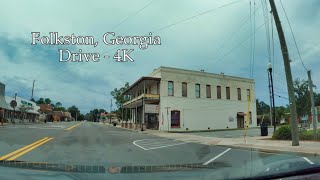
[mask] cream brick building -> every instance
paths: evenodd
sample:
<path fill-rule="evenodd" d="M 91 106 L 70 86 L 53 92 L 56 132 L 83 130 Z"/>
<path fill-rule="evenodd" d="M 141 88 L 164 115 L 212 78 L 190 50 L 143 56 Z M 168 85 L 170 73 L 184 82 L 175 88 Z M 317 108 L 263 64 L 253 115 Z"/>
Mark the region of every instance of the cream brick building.
<path fill-rule="evenodd" d="M 131 85 L 129 89 L 123 94 L 131 96 L 131 100 L 123 104 L 127 115 L 123 118 L 132 122 L 139 128 L 144 123 L 148 129 L 158 129 L 162 131 L 190 131 L 241 128 L 246 127 L 246 116 L 248 109 L 248 105 L 250 104 L 250 111 L 248 119 L 248 127 L 257 127 L 256 114 L 256 101 L 254 85 L 254 80 L 245 78 L 223 75 L 225 74 L 216 74 L 200 71 L 187 70 L 167 67 L 159 67 L 152 72 L 149 76 L 141 78 Z M 249 104 L 247 94 L 250 94 L 250 102 Z"/>

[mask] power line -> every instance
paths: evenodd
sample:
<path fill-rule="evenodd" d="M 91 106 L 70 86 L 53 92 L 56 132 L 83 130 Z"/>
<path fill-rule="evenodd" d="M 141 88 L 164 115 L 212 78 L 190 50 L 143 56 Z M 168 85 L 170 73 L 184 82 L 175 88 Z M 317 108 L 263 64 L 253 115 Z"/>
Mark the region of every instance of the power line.
<path fill-rule="evenodd" d="M 210 13 L 221 8 L 223 8 L 239 2 L 243 0 L 236 0 L 238 1 L 234 1 L 230 3 L 228 3 L 223 5 L 209 10 L 198 14 L 184 19 L 168 25 L 161 28 L 155 31 L 152 32 L 154 32 L 161 31 L 172 26 L 174 26 L 183 22 L 187 21 L 191 19 L 193 19 L 199 16 L 206 15 L 204 14 Z"/>
<path fill-rule="evenodd" d="M 224 59 L 224 58 L 230 54 L 230 53 L 241 45 L 249 39 L 253 34 L 252 34 L 248 37 L 246 38 L 248 39 L 246 39 L 240 43 L 236 46 L 234 47 L 222 57 L 213 63 L 217 63 Z M 269 19 L 266 21 L 255 30 L 257 31 L 263 27 L 269 20 Z"/>
<path fill-rule="evenodd" d="M 266 37 L 267 43 L 267 51 L 268 49 L 267 53 L 268 51 L 269 62 L 271 61 L 271 57 L 270 42 L 270 35 L 269 28 L 269 24 L 268 22 L 265 26 Z M 268 8 L 266 0 L 261 0 L 261 1 L 263 8 L 262 7 L 263 11 L 263 15 L 266 22 L 266 19 L 269 19 Z"/>
<path fill-rule="evenodd" d="M 131 15 L 130 15 L 124 19 L 124 20 L 112 27 L 113 31 L 115 29 L 127 21 L 131 18 L 135 16 L 142 11 L 155 2 L 155 0 L 153 0 L 147 4 L 133 14 Z"/>
<path fill-rule="evenodd" d="M 219 9 L 232 5 L 241 1 L 243 0 L 236 0 L 238 1 L 234 1 L 230 3 L 225 4 L 221 6 L 208 10 L 198 14 L 192 16 L 181 20 L 174 23 L 170 24 L 158 29 L 159 30 L 152 31 L 152 33 L 158 32 L 173 26 L 177 25 L 181 23 L 195 18 L 212 12 Z M 116 49 L 121 46 L 118 46 L 114 48 L 107 52 L 108 53 L 115 49 Z M 149 31 L 148 33 L 145 34 L 148 35 L 149 35 Z"/>
<path fill-rule="evenodd" d="M 256 17 L 255 12 L 254 10 L 253 17 L 253 46 L 252 61 L 252 67 L 251 74 L 252 72 L 251 77 L 252 79 L 253 77 L 254 71 L 255 55 L 255 37 L 256 33 L 255 31 L 256 21 Z M 256 5 L 255 0 L 254 1 L 254 9 L 255 7 L 255 3 Z"/>
<path fill-rule="evenodd" d="M 298 47 L 296 41 L 291 25 L 289 20 L 285 9 L 283 5 L 281 0 L 280 1 L 281 5 L 286 17 L 286 18 L 288 22 L 288 26 L 289 25 L 292 36 L 297 50 L 299 57 L 300 60 L 305 70 L 308 71 L 308 70 L 305 65 L 301 57 L 301 55 Z"/>
<path fill-rule="evenodd" d="M 237 34 L 240 32 L 240 31 L 248 21 L 251 22 L 249 21 L 251 18 L 251 12 L 250 14 L 242 23 L 237 29 L 236 27 L 236 31 L 235 31 L 227 38 L 226 39 L 219 48 L 217 48 L 216 52 L 220 52 L 223 47 L 225 47 L 225 46 L 227 43 L 228 42 Z M 255 9 L 254 12 L 254 13 L 261 7 L 261 3 L 260 6 Z M 251 57 L 251 56 L 252 55 L 248 56 Z M 251 60 L 250 57 L 249 59 Z M 214 56 L 216 57 L 218 56 Z M 215 59 L 217 58 L 213 58 Z M 251 32 L 250 33 L 251 35 Z"/>
<path fill-rule="evenodd" d="M 274 94 L 280 98 L 286 99 L 289 100 L 287 97 L 284 97 L 277 94 Z"/>

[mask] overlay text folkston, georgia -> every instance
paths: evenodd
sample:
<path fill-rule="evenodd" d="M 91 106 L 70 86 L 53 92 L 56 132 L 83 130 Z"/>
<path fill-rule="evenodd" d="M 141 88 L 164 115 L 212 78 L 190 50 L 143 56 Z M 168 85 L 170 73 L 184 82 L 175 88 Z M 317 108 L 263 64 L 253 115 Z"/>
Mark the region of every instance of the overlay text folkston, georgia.
<path fill-rule="evenodd" d="M 43 36 L 40 32 L 31 32 L 31 36 L 32 40 L 31 45 L 57 45 L 60 47 L 65 45 L 70 46 L 70 45 L 85 46 L 90 46 L 97 47 L 99 43 L 93 36 L 80 36 L 74 34 L 68 35 L 61 35 L 57 32 L 50 32 L 46 35 Z M 134 45 L 139 47 L 139 49 L 143 50 L 147 49 L 151 45 L 161 45 L 161 40 L 160 36 L 152 36 L 151 31 L 148 36 L 122 36 L 118 35 L 114 32 L 107 32 L 102 35 L 102 43 L 108 46 L 119 45 Z M 79 48 L 77 52 L 73 52 L 68 49 L 58 49 L 59 55 L 59 62 L 87 62 L 91 61 L 96 62 L 100 61 L 100 54 L 96 52 L 84 52 Z M 114 57 L 117 61 L 121 61 L 121 57 L 120 52 L 124 58 L 127 57 L 132 61 L 133 61 L 129 54 L 135 49 L 122 49 L 122 51 L 118 49 Z M 115 58 L 116 54 L 118 56 Z"/>

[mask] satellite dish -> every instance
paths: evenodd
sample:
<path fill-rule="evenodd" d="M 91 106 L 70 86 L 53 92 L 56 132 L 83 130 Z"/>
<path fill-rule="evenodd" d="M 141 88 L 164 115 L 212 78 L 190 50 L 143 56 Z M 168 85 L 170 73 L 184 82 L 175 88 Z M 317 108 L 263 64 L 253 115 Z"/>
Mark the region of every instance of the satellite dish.
<path fill-rule="evenodd" d="M 14 100 L 13 99 L 10 103 L 10 105 L 13 109 L 14 108 L 17 106 L 17 102 Z"/>

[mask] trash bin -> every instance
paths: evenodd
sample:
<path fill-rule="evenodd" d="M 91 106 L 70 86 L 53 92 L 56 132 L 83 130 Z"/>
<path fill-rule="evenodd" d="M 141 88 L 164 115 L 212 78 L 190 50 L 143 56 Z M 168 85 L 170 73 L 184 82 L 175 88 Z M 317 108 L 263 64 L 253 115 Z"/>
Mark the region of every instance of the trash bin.
<path fill-rule="evenodd" d="M 263 123 L 260 125 L 261 131 L 261 136 L 268 136 L 268 124 L 267 123 Z"/>
<path fill-rule="evenodd" d="M 118 124 L 115 122 L 113 122 L 113 126 L 116 126 Z"/>

